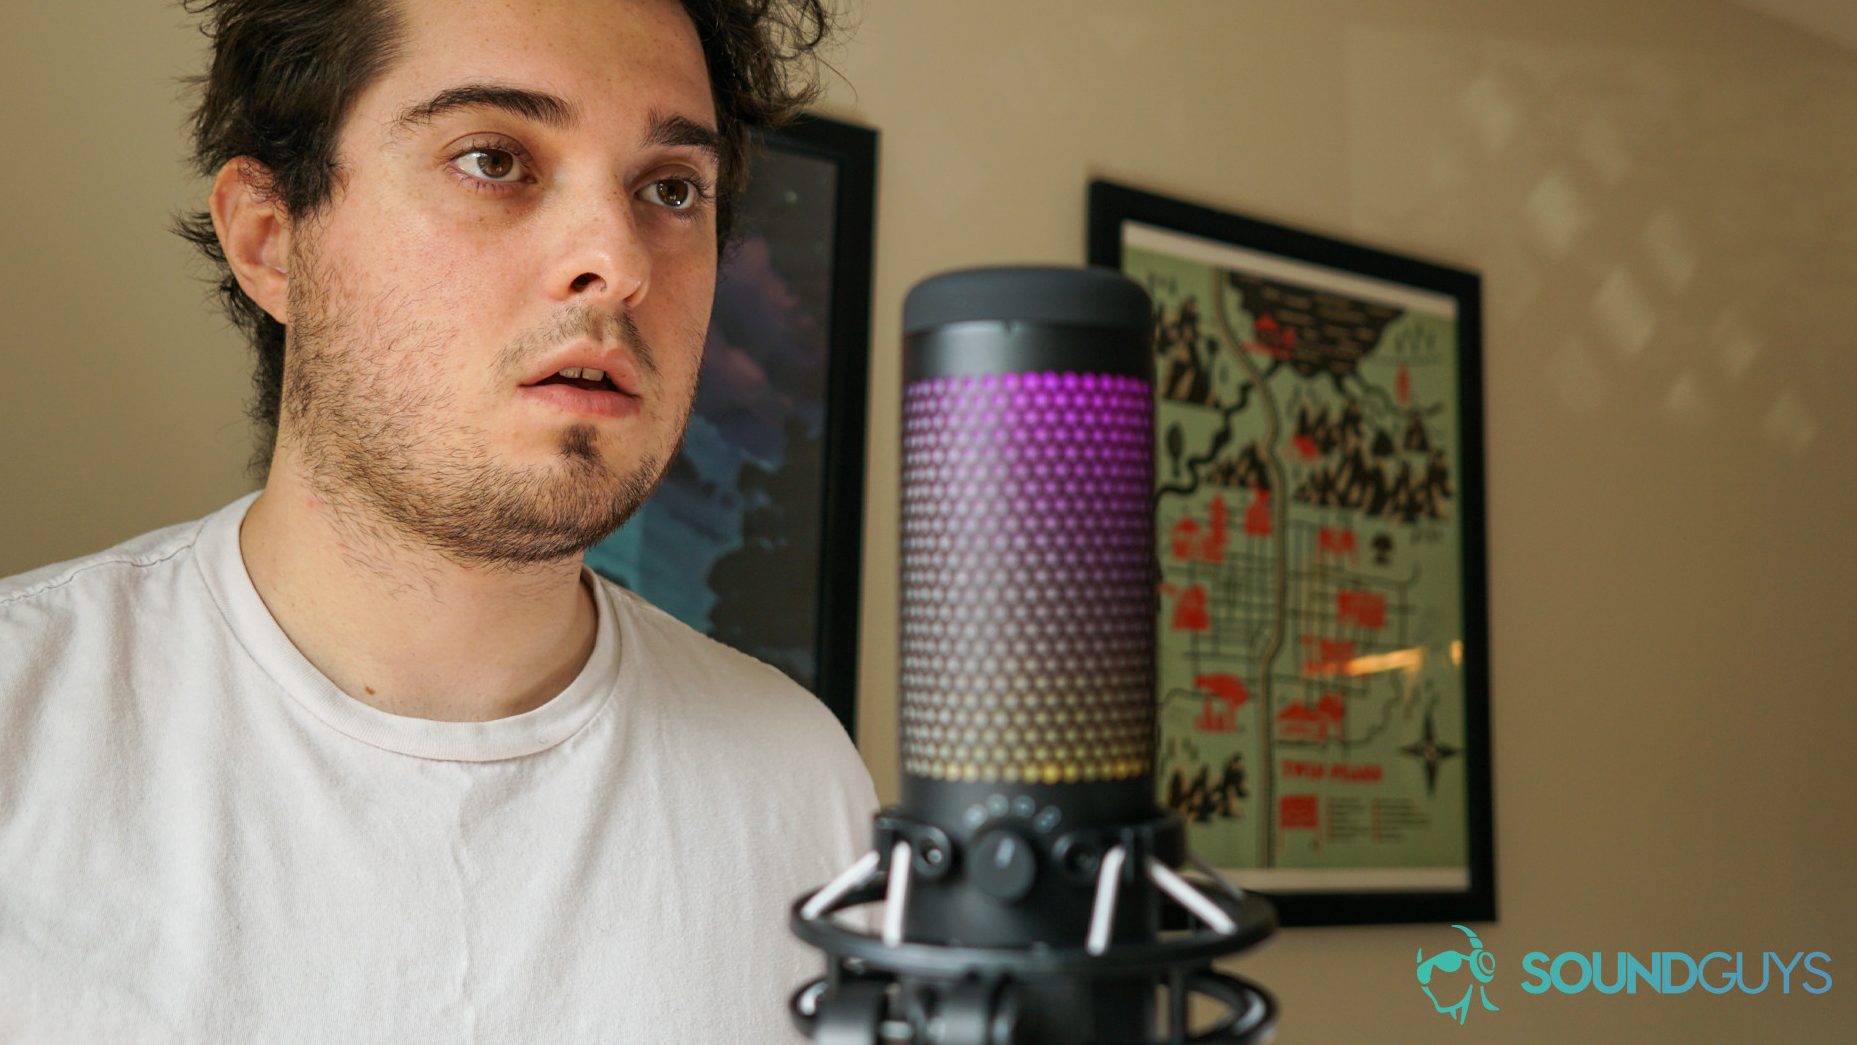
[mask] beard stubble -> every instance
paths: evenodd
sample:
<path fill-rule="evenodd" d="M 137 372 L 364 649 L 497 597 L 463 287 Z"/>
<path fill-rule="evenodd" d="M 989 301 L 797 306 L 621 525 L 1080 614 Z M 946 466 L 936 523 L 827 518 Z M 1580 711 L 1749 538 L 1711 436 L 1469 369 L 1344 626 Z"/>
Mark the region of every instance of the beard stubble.
<path fill-rule="evenodd" d="M 451 384 L 426 378 L 461 365 L 452 355 L 461 334 L 415 316 L 397 291 L 364 301 L 322 262 L 312 244 L 299 240 L 289 286 L 286 360 L 280 408 L 279 450 L 295 454 L 312 488 L 353 524 L 385 530 L 464 565 L 522 567 L 580 555 L 629 519 L 654 491 L 678 449 L 694 400 L 694 387 L 684 391 L 669 447 L 645 450 L 631 468 L 617 470 L 600 449 L 598 428 L 584 420 L 564 427 L 548 465 L 521 469 L 499 462 L 487 431 L 454 423 L 456 395 Z M 577 334 L 607 342 L 614 327 L 625 338 L 644 376 L 656 376 L 651 353 L 629 316 L 613 316 L 579 305 L 505 346 L 492 365 L 492 379 L 512 386 L 523 365 Z M 661 382 L 647 381 L 650 392 L 665 394 Z"/>

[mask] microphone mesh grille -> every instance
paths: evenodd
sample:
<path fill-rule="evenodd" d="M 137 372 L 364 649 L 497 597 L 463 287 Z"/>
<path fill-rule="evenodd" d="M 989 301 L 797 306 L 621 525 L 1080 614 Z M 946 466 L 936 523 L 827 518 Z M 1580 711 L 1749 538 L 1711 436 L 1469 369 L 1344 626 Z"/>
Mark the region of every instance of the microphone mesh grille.
<path fill-rule="evenodd" d="M 911 383 L 904 391 L 902 503 L 901 756 L 904 772 L 929 779 L 1044 784 L 1124 780 L 1152 773 L 1154 600 L 1152 388 L 1147 381 L 1118 374 L 1010 373 L 929 378 Z"/>

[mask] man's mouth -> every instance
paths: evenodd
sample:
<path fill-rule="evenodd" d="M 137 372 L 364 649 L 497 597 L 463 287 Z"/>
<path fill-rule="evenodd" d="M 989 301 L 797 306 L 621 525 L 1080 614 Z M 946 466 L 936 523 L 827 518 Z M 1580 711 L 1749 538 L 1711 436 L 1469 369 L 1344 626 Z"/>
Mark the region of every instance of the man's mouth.
<path fill-rule="evenodd" d="M 625 417 L 637 414 L 641 408 L 639 396 L 627 392 L 603 370 L 587 367 L 567 367 L 522 387 L 521 394 L 526 398 L 572 414 L 611 417 Z"/>
<path fill-rule="evenodd" d="M 535 383 L 536 386 L 555 384 L 563 384 L 589 391 L 619 392 L 618 388 L 603 371 L 592 368 L 568 367 Z"/>

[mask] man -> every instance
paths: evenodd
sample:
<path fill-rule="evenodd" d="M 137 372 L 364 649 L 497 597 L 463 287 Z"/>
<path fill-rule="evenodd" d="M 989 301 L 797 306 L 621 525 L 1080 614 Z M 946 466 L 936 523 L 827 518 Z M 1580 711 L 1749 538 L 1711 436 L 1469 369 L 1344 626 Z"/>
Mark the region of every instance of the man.
<path fill-rule="evenodd" d="M 260 353 L 258 415 L 271 451 L 265 488 L 200 521 L 152 533 L 95 556 L 0 582 L 0 1041 L 790 1041 L 784 999 L 820 962 L 785 932 L 786 905 L 864 849 L 874 797 L 861 763 L 829 712 L 774 670 L 715 644 L 583 569 L 579 555 L 639 506 L 671 461 L 689 414 L 744 129 L 795 104 L 783 63 L 823 37 L 818 0 L 795 12 L 718 0 L 200 0 L 216 50 L 197 124 L 199 155 L 214 176 L 208 213 L 187 229 L 225 268 L 224 294 Z"/>

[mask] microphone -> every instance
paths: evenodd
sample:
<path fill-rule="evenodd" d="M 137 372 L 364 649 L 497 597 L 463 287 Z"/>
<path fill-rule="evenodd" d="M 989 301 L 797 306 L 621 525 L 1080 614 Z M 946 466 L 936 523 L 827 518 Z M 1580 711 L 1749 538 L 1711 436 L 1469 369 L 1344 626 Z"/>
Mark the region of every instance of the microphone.
<path fill-rule="evenodd" d="M 1266 1041 L 1274 1033 L 1276 1004 L 1260 987 L 1211 970 L 1213 959 L 1254 945 L 1275 930 L 1274 910 L 1186 853 L 1183 823 L 1158 805 L 1154 778 L 1156 593 L 1151 303 L 1141 287 L 1109 269 L 1009 267 L 946 272 L 916 285 L 904 301 L 901 563 L 900 803 L 875 817 L 873 850 L 831 883 L 793 904 L 792 931 L 826 953 L 826 975 L 800 988 L 790 1004 L 797 1025 L 821 1045 L 887 1042 L 963 1045 Z M 871 936 L 832 915 L 883 900 L 882 932 Z M 1222 1009 L 1211 1026 L 1189 1031 L 1186 1009 L 1195 994 Z"/>

